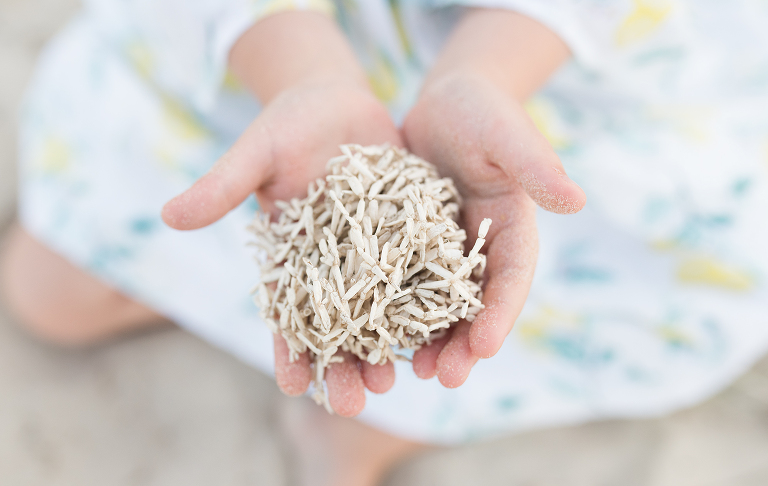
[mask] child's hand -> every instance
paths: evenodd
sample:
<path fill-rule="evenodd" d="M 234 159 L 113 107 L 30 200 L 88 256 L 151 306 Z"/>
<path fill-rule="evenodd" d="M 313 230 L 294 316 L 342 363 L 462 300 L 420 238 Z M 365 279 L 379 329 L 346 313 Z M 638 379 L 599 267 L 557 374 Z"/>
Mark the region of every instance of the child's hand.
<path fill-rule="evenodd" d="M 255 44 L 246 52 L 236 46 L 233 57 L 247 60 L 247 64 L 236 70 L 266 104 L 264 110 L 213 168 L 187 191 L 170 201 L 163 209 L 163 218 L 170 227 L 183 230 L 197 229 L 217 221 L 255 192 L 264 211 L 275 212 L 275 200 L 288 200 L 294 197 L 306 197 L 308 183 L 326 174 L 325 164 L 331 157 L 338 155 L 339 145 L 349 143 L 402 145 L 399 134 L 386 109 L 370 92 L 363 76 L 348 58 L 345 47 L 337 45 L 340 37 L 329 19 L 315 14 L 290 13 L 276 15 L 256 25 L 260 30 L 245 36 L 245 42 Z M 345 363 L 330 365 L 325 374 L 330 404 L 339 415 L 352 416 L 360 412 L 365 404 L 364 386 L 376 393 L 386 392 L 394 382 L 394 368 L 392 364 L 381 366 L 371 365 L 347 354 Z M 311 377 L 310 360 L 306 353 L 295 362 L 290 363 L 287 345 L 281 336 L 275 336 L 275 364 L 277 384 L 288 395 L 301 395 L 307 390 Z M 335 69 L 318 63 L 318 57 L 327 56 L 329 62 L 342 62 Z M 254 63 L 263 74 L 248 81 L 251 67 Z M 280 35 L 287 36 L 286 52 L 280 52 Z M 268 50 L 263 48 L 263 37 L 269 40 Z M 304 63 L 301 55 L 312 55 Z M 302 41 L 309 43 L 302 49 Z"/>
<path fill-rule="evenodd" d="M 579 211 L 585 203 L 585 196 L 579 187 L 567 177 L 557 155 L 529 118 L 513 94 L 536 84 L 526 78 L 506 89 L 504 81 L 513 80 L 515 75 L 498 71 L 513 50 L 503 43 L 504 32 L 521 32 L 532 21 L 508 12 L 479 11 L 460 25 L 423 90 L 419 100 L 405 120 L 403 134 L 410 151 L 436 164 L 443 175 L 452 177 L 464 199 L 462 219 L 469 238 L 475 236 L 483 217 L 493 219 L 485 248 L 488 256 L 483 300 L 486 307 L 472 323 L 461 322 L 453 329 L 452 334 L 415 353 L 413 364 L 415 373 L 422 378 L 430 378 L 436 374 L 443 385 L 452 388 L 463 384 L 477 359 L 491 357 L 498 351 L 520 312 L 528 294 L 537 258 L 538 241 L 535 220 L 535 204 L 553 212 L 567 214 Z M 481 58 L 494 50 L 501 49 L 486 71 Z M 534 45 L 545 45 L 535 38 L 527 40 Z M 483 46 L 483 32 L 488 36 L 489 46 Z M 474 43 L 481 55 L 473 55 L 471 48 Z M 521 45 L 510 39 L 510 46 Z"/>
<path fill-rule="evenodd" d="M 306 197 L 308 183 L 326 175 L 326 164 L 329 159 L 340 154 L 339 145 L 347 143 L 370 144 L 390 143 L 401 146 L 400 136 L 386 109 L 366 87 L 346 79 L 322 78 L 306 81 L 285 90 L 273 99 L 233 145 L 216 163 L 210 171 L 185 192 L 168 203 L 163 210 L 163 218 L 171 227 L 184 230 L 200 228 L 217 221 L 254 192 L 263 210 L 276 215 L 275 201 Z"/>

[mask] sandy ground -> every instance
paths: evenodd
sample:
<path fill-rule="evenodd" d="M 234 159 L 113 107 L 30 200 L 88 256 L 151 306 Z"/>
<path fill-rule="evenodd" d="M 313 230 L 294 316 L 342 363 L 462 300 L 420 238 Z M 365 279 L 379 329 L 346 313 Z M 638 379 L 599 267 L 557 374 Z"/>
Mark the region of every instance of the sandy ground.
<path fill-rule="evenodd" d="M 291 485 L 292 458 L 275 420 L 276 411 L 287 403 L 270 379 L 182 331 L 171 329 L 139 335 L 89 350 L 69 351 L 48 347 L 23 334 L 0 307 L 0 485 L 126 486 L 131 485 L 254 485 Z M 529 433 L 466 448 L 435 452 L 416 457 L 392 473 L 387 485 L 592 486 L 763 486 L 768 484 L 768 359 L 719 396 L 695 408 L 664 419 L 640 421 L 617 421 Z M 73 0 L 0 0 L 0 231 L 4 230 L 13 216 L 15 119 L 20 97 L 40 47 L 77 7 Z"/>

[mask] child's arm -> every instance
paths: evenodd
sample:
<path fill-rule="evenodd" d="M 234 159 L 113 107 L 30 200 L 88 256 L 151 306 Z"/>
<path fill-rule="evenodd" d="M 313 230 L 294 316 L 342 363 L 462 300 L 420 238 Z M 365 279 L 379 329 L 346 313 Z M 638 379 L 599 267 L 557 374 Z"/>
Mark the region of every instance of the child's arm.
<path fill-rule="evenodd" d="M 242 36 L 231 51 L 231 68 L 264 105 L 263 111 L 212 169 L 188 190 L 167 203 L 163 209 L 163 218 L 170 227 L 185 230 L 196 229 L 214 223 L 254 192 L 264 210 L 273 212 L 275 199 L 285 200 L 306 194 L 308 182 L 324 176 L 326 160 L 337 154 L 339 145 L 346 143 L 375 144 L 389 143 L 402 146 L 400 136 L 387 111 L 369 90 L 363 71 L 332 19 L 321 14 L 308 12 L 285 12 L 268 17 L 258 22 Z M 339 415 L 356 415 L 365 404 L 364 385 L 376 392 L 386 391 L 394 381 L 393 364 L 378 366 L 363 362 L 359 369 L 356 357 L 347 356 L 346 362 L 329 367 L 325 375 L 330 403 Z M 275 336 L 275 365 L 278 384 L 284 392 L 293 395 L 301 394 L 307 389 L 310 379 L 310 363 L 306 354 L 293 364 L 288 361 L 288 348 L 282 337 Z"/>
<path fill-rule="evenodd" d="M 523 101 L 543 86 L 548 79 L 571 55 L 567 46 L 558 36 L 541 24 L 523 15 L 507 10 L 485 9 L 471 9 L 465 13 L 446 44 L 424 83 L 424 91 L 444 77 L 459 74 L 476 74 L 492 82 L 499 88 L 519 101 Z"/>
<path fill-rule="evenodd" d="M 262 20 L 238 39 L 230 53 L 230 69 L 255 95 L 265 106 L 281 92 L 300 83 L 323 79 L 352 84 L 367 90 L 366 77 L 345 38 L 330 18 L 323 14 L 311 12 L 285 12 Z"/>
<path fill-rule="evenodd" d="M 308 182 L 325 175 L 324 163 L 336 154 L 340 143 L 392 143 L 401 145 L 400 137 L 386 110 L 369 91 L 364 74 L 346 41 L 331 18 L 316 12 L 291 11 L 273 15 L 259 21 L 238 40 L 231 52 L 231 69 L 265 106 L 262 113 L 211 170 L 186 192 L 170 201 L 163 209 L 163 218 L 172 227 L 178 229 L 196 229 L 217 221 L 255 191 L 263 209 L 273 210 L 273 200 L 288 199 L 305 193 Z"/>
<path fill-rule="evenodd" d="M 485 308 L 472 324 L 460 323 L 451 336 L 417 352 L 414 358 L 414 371 L 424 379 L 436 375 L 445 386 L 454 387 L 461 385 L 478 359 L 491 357 L 498 351 L 520 312 L 527 296 L 536 263 L 538 243 L 535 221 L 535 203 L 548 210 L 563 214 L 578 212 L 585 205 L 585 194 L 566 175 L 557 155 L 523 110 L 521 102 L 538 89 L 570 55 L 568 48 L 556 35 L 540 24 L 526 17 L 509 11 L 478 9 L 467 12 L 453 33 L 427 80 L 418 101 L 404 123 L 403 134 L 412 152 L 438 164 L 443 174 L 454 178 L 465 200 L 462 216 L 469 235 L 475 235 L 483 217 L 493 218 L 487 244 L 488 260 L 484 298 Z"/>

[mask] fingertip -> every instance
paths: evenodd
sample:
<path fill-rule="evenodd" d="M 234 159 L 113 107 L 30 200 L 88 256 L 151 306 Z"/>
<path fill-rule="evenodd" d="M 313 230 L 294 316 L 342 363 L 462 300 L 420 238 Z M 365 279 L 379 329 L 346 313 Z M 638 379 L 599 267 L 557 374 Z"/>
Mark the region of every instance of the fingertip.
<path fill-rule="evenodd" d="M 566 190 L 561 202 L 555 207 L 557 208 L 553 211 L 559 214 L 573 214 L 579 212 L 585 207 L 587 199 L 586 194 L 582 188 L 572 180 L 568 179 L 568 189 Z"/>
<path fill-rule="evenodd" d="M 186 221 L 178 206 L 177 197 L 167 202 L 163 207 L 161 211 L 161 217 L 164 223 L 172 229 L 183 230 L 190 224 Z"/>
<path fill-rule="evenodd" d="M 307 390 L 311 381 L 311 369 L 309 359 L 306 354 L 302 354 L 297 360 L 290 364 L 281 372 L 276 372 L 276 381 L 281 391 L 286 395 L 295 397 L 303 395 Z"/>
<path fill-rule="evenodd" d="M 414 373 L 418 378 L 427 380 L 432 378 L 436 375 L 437 363 L 437 359 L 440 353 L 450 338 L 450 334 L 439 339 L 435 340 L 430 344 L 414 352 L 412 363 Z"/>
<path fill-rule="evenodd" d="M 162 209 L 161 214 L 164 221 L 171 227 L 178 230 L 192 230 L 202 228 L 216 222 L 243 201 L 251 192 L 245 189 L 231 188 L 232 182 L 222 175 L 222 169 L 215 170 L 219 163 L 213 169 L 199 179 L 189 188 L 166 203 Z"/>
<path fill-rule="evenodd" d="M 467 322 L 461 322 L 455 329 L 450 339 L 440 353 L 437 359 L 437 373 L 438 379 L 442 385 L 448 388 L 455 388 L 460 386 L 465 382 L 469 375 L 472 367 L 478 360 L 472 353 L 469 343 L 469 330 L 470 324 Z"/>
<path fill-rule="evenodd" d="M 519 285 L 515 285 L 513 280 L 508 277 L 490 277 L 485 289 L 484 300 L 485 306 L 478 314 L 472 323 L 468 333 L 468 340 L 472 354 L 477 357 L 483 359 L 490 358 L 497 354 L 511 330 L 523 307 L 527 298 L 526 279 Z"/>
<path fill-rule="evenodd" d="M 283 393 L 289 396 L 300 396 L 306 392 L 311 381 L 311 370 L 309 357 L 307 353 L 303 353 L 293 362 L 290 361 L 290 353 L 287 344 L 282 336 L 274 335 L 275 367 L 275 376 L 277 385 Z"/>
<path fill-rule="evenodd" d="M 433 378 L 436 373 L 436 355 L 432 356 L 424 347 L 422 349 L 415 351 L 413 356 L 412 365 L 414 373 L 418 378 L 426 380 Z"/>
<path fill-rule="evenodd" d="M 556 167 L 549 167 L 549 169 L 527 170 L 520 175 L 520 182 L 526 192 L 536 204 L 545 210 L 559 214 L 572 214 L 580 211 L 586 205 L 586 195 L 581 187 L 568 177 L 563 171 Z"/>
<path fill-rule="evenodd" d="M 373 365 L 365 361 L 361 361 L 362 367 L 362 375 L 363 381 L 367 389 L 376 394 L 381 394 L 390 390 L 394 384 L 395 380 L 395 373 L 394 364 L 390 361 L 382 365 L 377 364 Z"/>
<path fill-rule="evenodd" d="M 177 224 L 176 217 L 173 211 L 173 205 L 171 204 L 173 200 L 172 200 L 163 205 L 161 212 L 161 218 L 166 225 L 174 229 L 178 229 L 176 227 Z"/>
<path fill-rule="evenodd" d="M 364 390 L 365 386 L 357 363 L 357 359 L 349 355 L 344 355 L 344 362 L 331 364 L 326 371 L 325 379 L 328 390 L 328 398 L 331 406 L 335 413 L 343 417 L 353 417 L 359 414 L 365 406 L 366 399 Z"/>
<path fill-rule="evenodd" d="M 495 338 L 496 333 L 493 332 L 496 325 L 495 318 L 489 313 L 482 311 L 475 319 L 470 329 L 469 336 L 469 343 L 472 354 L 482 359 L 487 359 L 492 357 L 497 353 L 501 346 Z"/>
<path fill-rule="evenodd" d="M 206 195 L 201 193 L 201 188 L 206 190 L 207 182 L 205 176 L 200 179 L 191 187 L 166 203 L 161 210 L 161 216 L 164 222 L 170 227 L 177 230 L 191 230 L 200 228 L 208 224 L 207 222 L 199 222 L 200 216 L 205 216 L 205 204 L 202 198 Z"/>
<path fill-rule="evenodd" d="M 344 404 L 335 403 L 331 400 L 331 406 L 336 414 L 342 417 L 349 418 L 353 418 L 361 413 L 365 406 L 365 396 L 363 391 L 361 398 L 359 398 L 355 401 L 348 401 Z"/>

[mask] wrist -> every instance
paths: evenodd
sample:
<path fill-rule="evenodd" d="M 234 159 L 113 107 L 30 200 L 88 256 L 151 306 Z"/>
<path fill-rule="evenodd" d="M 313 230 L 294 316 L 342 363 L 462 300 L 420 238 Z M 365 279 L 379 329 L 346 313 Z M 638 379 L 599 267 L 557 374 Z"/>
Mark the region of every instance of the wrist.
<path fill-rule="evenodd" d="M 455 65 L 430 72 L 423 84 L 421 91 L 422 95 L 439 93 L 450 96 L 456 88 L 465 89 L 469 86 L 478 91 L 491 89 L 504 94 L 519 101 L 523 101 L 514 92 L 514 90 L 509 88 L 509 84 L 503 75 L 491 69 L 484 69 L 478 66 L 468 65 Z"/>
<path fill-rule="evenodd" d="M 318 84 L 346 84 L 359 87 L 367 87 L 366 76 L 345 38 L 331 17 L 321 13 L 306 11 L 289 11 L 272 15 L 257 22 L 237 40 L 230 53 L 230 67 L 241 82 L 265 105 L 279 93 L 295 86 L 309 83 Z"/>
<path fill-rule="evenodd" d="M 541 24 L 530 18 L 512 11 L 491 9 L 470 9 L 462 18 L 452 33 L 441 54 L 425 81 L 425 86 L 448 77 L 475 77 L 487 81 L 519 101 L 523 101 L 540 88 L 546 81 L 570 56 L 569 48 L 557 35 Z"/>

